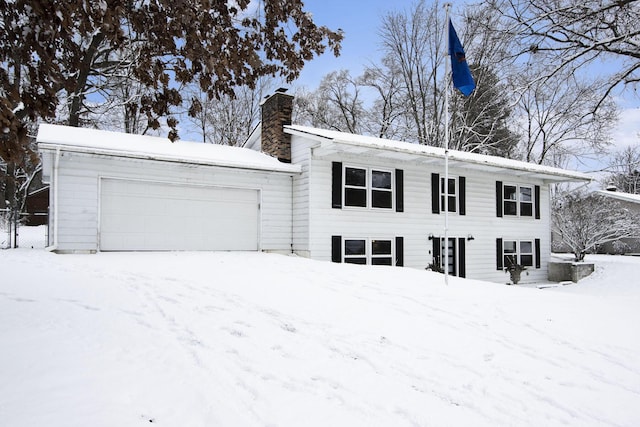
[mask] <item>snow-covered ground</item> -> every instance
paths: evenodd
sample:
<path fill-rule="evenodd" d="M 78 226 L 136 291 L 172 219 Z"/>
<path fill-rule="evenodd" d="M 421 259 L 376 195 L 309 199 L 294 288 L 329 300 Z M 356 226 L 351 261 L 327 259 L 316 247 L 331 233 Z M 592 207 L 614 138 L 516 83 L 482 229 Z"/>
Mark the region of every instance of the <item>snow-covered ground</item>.
<path fill-rule="evenodd" d="M 150 423 L 168 426 L 640 426 L 640 257 L 589 257 L 598 266 L 595 274 L 576 285 L 543 289 L 452 279 L 447 287 L 437 273 L 386 267 L 365 267 L 318 262 L 291 256 L 254 253 L 102 253 L 95 255 L 55 255 L 42 249 L 42 228 L 20 230 L 23 249 L 0 251 L 0 426 L 136 426 Z"/>

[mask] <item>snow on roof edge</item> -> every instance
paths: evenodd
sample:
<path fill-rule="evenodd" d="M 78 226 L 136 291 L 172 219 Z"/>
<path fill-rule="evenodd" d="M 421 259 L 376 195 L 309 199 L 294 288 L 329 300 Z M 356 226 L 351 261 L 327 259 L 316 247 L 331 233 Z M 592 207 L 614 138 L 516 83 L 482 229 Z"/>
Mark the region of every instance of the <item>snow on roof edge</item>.
<path fill-rule="evenodd" d="M 616 199 L 633 203 L 640 203 L 640 194 L 635 194 L 618 191 L 596 190 L 595 192 L 602 195 L 614 198 Z"/>
<path fill-rule="evenodd" d="M 48 124 L 40 124 L 38 131 L 37 140 L 39 149 L 53 149 L 60 148 L 67 151 L 71 151 L 122 157 L 207 165 L 279 172 L 300 173 L 300 166 L 280 162 L 275 158 L 247 148 L 226 146 L 185 141 L 172 142 L 166 138 L 144 135 L 137 135 L 108 131 Z"/>
<path fill-rule="evenodd" d="M 380 138 L 335 131 L 320 129 L 297 125 L 287 125 L 285 129 L 325 139 L 337 143 L 389 150 L 422 156 L 441 158 L 446 157 L 444 148 L 409 143 L 404 141 L 384 139 Z M 449 159 L 457 161 L 521 171 L 530 172 L 582 181 L 593 181 L 592 177 L 585 173 L 515 160 L 493 156 L 454 150 L 449 150 Z"/>

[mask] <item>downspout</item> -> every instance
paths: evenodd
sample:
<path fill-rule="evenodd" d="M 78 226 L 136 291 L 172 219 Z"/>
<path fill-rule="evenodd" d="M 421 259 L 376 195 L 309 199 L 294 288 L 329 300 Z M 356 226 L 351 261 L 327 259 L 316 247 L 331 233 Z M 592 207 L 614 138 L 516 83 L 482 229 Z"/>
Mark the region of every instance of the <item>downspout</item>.
<path fill-rule="evenodd" d="M 53 225 L 53 240 L 52 244 L 46 250 L 53 251 L 57 250 L 58 242 L 58 226 L 59 222 L 58 211 L 59 213 L 58 205 L 59 185 L 58 181 L 59 175 L 59 171 L 60 147 L 57 147 L 55 155 L 53 175 L 53 183 L 52 187 L 53 191 L 53 214 L 54 218 Z"/>
<path fill-rule="evenodd" d="M 290 207 L 291 229 L 291 241 L 290 248 L 291 254 L 294 254 L 294 216 L 295 218 L 294 211 L 294 193 L 295 189 L 294 182 L 294 177 L 292 174 L 291 179 L 291 203 Z"/>

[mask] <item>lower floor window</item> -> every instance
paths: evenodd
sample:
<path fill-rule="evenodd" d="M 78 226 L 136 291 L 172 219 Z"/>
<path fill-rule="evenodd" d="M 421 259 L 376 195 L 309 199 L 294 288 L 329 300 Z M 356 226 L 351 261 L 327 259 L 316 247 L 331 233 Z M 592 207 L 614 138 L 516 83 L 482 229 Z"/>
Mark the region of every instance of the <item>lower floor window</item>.
<path fill-rule="evenodd" d="M 344 263 L 380 265 L 393 265 L 393 244 L 391 239 L 345 239 L 344 240 Z"/>
<path fill-rule="evenodd" d="M 532 267 L 534 263 L 533 242 L 529 240 L 513 241 L 505 240 L 503 243 L 503 258 L 504 266 L 507 267 L 518 264 L 523 266 Z"/>

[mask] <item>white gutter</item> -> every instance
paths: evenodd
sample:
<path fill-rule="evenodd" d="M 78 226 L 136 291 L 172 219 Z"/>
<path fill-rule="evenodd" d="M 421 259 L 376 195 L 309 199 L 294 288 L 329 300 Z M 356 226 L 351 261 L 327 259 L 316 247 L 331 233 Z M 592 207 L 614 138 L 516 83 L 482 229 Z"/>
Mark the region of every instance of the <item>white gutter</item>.
<path fill-rule="evenodd" d="M 267 164 L 256 162 L 241 162 L 225 159 L 215 160 L 199 158 L 194 156 L 188 157 L 177 158 L 172 154 L 137 151 L 133 149 L 129 151 L 120 151 L 102 147 L 86 147 L 70 144 L 53 143 L 40 141 L 38 144 L 39 149 L 45 149 L 50 150 L 63 148 L 68 152 L 115 157 L 147 160 L 164 161 L 174 163 L 185 163 L 209 166 L 227 167 L 228 168 L 295 174 L 301 173 L 301 166 L 273 161 L 275 162 Z"/>

